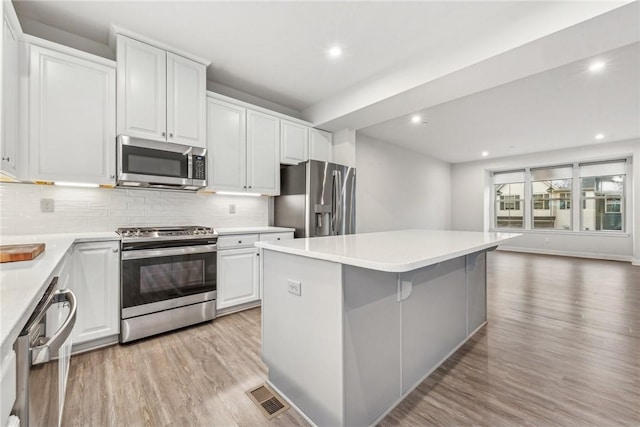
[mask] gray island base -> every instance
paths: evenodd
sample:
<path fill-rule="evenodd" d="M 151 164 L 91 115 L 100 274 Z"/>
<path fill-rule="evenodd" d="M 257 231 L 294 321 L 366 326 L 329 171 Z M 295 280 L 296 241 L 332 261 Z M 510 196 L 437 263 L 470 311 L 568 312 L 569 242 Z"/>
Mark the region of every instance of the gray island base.
<path fill-rule="evenodd" d="M 406 241 L 408 231 L 294 240 L 284 246 L 262 244 L 263 282 L 263 359 L 269 369 L 268 382 L 277 390 L 312 423 L 319 426 L 367 426 L 376 424 L 443 362 L 486 323 L 486 252 L 495 249 L 497 242 L 518 236 L 513 234 L 454 232 L 433 232 L 410 230 L 414 233 L 456 233 L 480 239 L 470 242 L 465 239 L 454 239 L 422 256 L 413 257 L 409 263 L 380 262 L 377 268 L 366 268 L 357 265 L 376 265 L 368 245 L 358 244 L 358 237 L 379 235 L 383 240 L 395 237 L 401 238 L 405 250 L 412 245 L 429 245 L 429 240 Z M 321 239 L 343 239 L 337 242 L 313 242 Z M 420 263 L 426 265 L 406 271 L 402 271 Z M 341 262 L 331 261 L 333 255 Z"/>

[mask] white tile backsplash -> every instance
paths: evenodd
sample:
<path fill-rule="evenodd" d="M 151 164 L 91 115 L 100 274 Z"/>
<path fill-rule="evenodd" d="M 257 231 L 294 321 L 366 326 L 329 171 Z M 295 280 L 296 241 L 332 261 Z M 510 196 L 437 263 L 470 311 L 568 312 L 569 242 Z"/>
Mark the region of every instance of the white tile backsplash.
<path fill-rule="evenodd" d="M 0 183 L 0 235 L 31 234 L 67 232 L 114 231 L 119 227 L 132 226 L 200 225 L 218 227 L 266 226 L 268 222 L 268 197 L 221 196 L 216 194 L 150 190 L 58 187 L 50 185 L 42 185 L 15 183 Z M 49 198 L 54 200 L 55 209 L 53 213 L 40 213 L 40 202 L 41 198 Z M 236 214 L 229 214 L 229 204 L 236 204 Z"/>

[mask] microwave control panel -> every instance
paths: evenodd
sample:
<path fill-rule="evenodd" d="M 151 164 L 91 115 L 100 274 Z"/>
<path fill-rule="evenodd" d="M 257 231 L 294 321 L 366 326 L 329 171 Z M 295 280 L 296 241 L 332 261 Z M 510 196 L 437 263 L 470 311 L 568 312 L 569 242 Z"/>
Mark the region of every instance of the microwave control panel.
<path fill-rule="evenodd" d="M 206 165 L 205 156 L 201 156 L 193 155 L 193 179 L 198 180 L 206 180 Z"/>

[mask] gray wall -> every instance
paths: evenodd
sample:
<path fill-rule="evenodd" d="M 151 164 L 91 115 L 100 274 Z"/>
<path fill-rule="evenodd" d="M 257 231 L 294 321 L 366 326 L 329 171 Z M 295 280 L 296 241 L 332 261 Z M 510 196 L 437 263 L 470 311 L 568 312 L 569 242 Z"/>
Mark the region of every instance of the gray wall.
<path fill-rule="evenodd" d="M 357 182 L 356 207 L 356 224 L 357 232 L 367 232 L 414 228 L 431 229 L 450 229 L 451 179 L 450 164 L 388 143 L 357 134 L 356 159 Z"/>

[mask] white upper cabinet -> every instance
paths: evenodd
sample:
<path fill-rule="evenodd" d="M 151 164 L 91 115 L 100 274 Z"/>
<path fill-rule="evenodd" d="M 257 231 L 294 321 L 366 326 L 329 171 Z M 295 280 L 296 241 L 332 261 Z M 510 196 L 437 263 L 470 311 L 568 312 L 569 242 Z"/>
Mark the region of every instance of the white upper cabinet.
<path fill-rule="evenodd" d="M 209 98 L 207 111 L 208 167 L 208 189 L 214 191 L 231 191 L 275 195 L 279 194 L 280 119 L 271 115 L 247 109 L 241 106 L 213 98 Z"/>
<path fill-rule="evenodd" d="M 115 67 L 104 65 L 112 62 L 99 58 L 94 63 L 90 54 L 75 56 L 34 45 L 30 46 L 29 82 L 28 179 L 101 184 L 115 184 Z"/>
<path fill-rule="evenodd" d="M 206 66 L 168 52 L 167 57 L 167 123 L 168 141 L 182 144 L 205 147 L 206 117 Z"/>
<path fill-rule="evenodd" d="M 3 23 L 2 64 L 2 112 L 1 159 L 0 167 L 3 172 L 16 178 L 17 172 L 18 130 L 18 105 L 19 101 L 18 92 L 19 81 L 18 66 L 18 46 L 17 29 L 12 26 L 7 16 L 3 14 Z"/>
<path fill-rule="evenodd" d="M 164 50 L 119 34 L 117 38 L 118 96 L 118 133 L 138 137 L 178 143 L 200 147 L 206 147 L 206 66 L 202 64 Z"/>
<path fill-rule="evenodd" d="M 333 162 L 333 154 L 332 135 L 331 133 L 316 129 L 310 129 L 309 138 L 309 159 L 329 162 Z"/>
<path fill-rule="evenodd" d="M 208 102 L 207 132 L 208 144 L 208 188 L 215 191 L 242 191 L 246 189 L 246 109 L 230 103 L 210 98 Z"/>
<path fill-rule="evenodd" d="M 280 163 L 294 165 L 308 160 L 309 128 L 306 126 L 293 122 L 285 120 L 280 120 L 281 124 Z"/>
<path fill-rule="evenodd" d="M 141 42 L 121 36 L 118 36 L 117 42 L 118 102 L 118 134 L 125 134 L 137 137 L 166 140 L 166 100 L 166 52 L 162 50 Z"/>
<path fill-rule="evenodd" d="M 280 119 L 270 115 L 255 111 L 247 110 L 247 191 L 259 193 L 266 195 L 279 195 L 280 191 L 279 153 L 280 143 Z"/>

